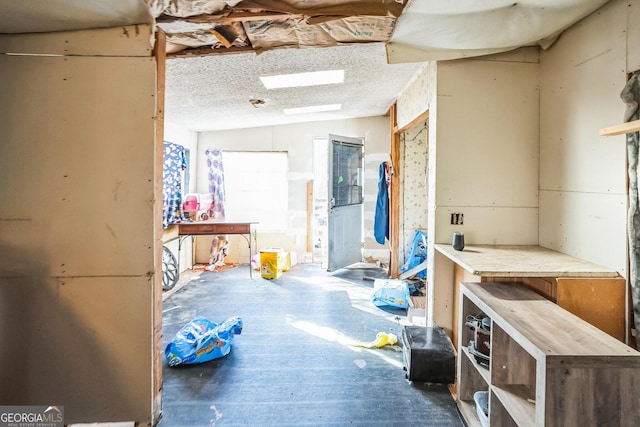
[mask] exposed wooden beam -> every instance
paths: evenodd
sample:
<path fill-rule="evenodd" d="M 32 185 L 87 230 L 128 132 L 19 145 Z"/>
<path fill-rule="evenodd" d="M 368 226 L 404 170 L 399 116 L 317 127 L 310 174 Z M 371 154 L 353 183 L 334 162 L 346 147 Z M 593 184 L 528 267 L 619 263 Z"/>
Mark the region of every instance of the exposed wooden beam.
<path fill-rule="evenodd" d="M 230 48 L 232 47 L 233 37 L 227 34 L 223 31 L 219 29 L 211 29 L 209 30 L 226 48 Z"/>
<path fill-rule="evenodd" d="M 408 129 L 413 127 L 418 124 L 428 119 L 429 115 L 429 109 L 421 114 L 405 125 L 400 128 L 396 128 L 396 132 L 402 133 Z"/>
<path fill-rule="evenodd" d="M 254 51 L 254 48 L 250 46 L 243 47 L 239 47 L 221 48 L 212 49 L 210 45 L 195 48 L 191 48 L 187 49 L 177 52 L 168 54 L 167 57 L 169 58 L 186 57 L 198 57 L 212 55 L 230 54 L 239 53 L 243 53 L 247 52 Z"/>
<path fill-rule="evenodd" d="M 163 233 L 161 220 L 163 207 L 162 196 L 162 185 L 164 142 L 165 79 L 166 69 L 166 34 L 161 29 L 157 29 L 153 54 L 156 61 L 156 99 L 154 165 L 154 216 L 155 220 L 153 226 L 155 247 L 154 248 L 155 266 L 154 271 L 152 292 L 153 308 L 153 347 L 152 368 L 153 372 L 152 383 L 153 400 L 152 405 L 152 425 L 156 425 L 160 419 L 161 413 L 162 369 L 163 365 L 161 356 L 162 352 L 162 280 L 163 276 L 162 269 L 162 239 Z"/>
<path fill-rule="evenodd" d="M 158 23 L 188 22 L 193 23 L 209 23 L 222 25 L 226 25 L 238 22 L 246 22 L 274 20 L 299 19 L 305 15 L 285 13 L 263 12 L 254 12 L 236 11 L 234 12 L 219 14 L 204 14 L 187 17 L 177 17 L 162 15 L 156 19 Z"/>

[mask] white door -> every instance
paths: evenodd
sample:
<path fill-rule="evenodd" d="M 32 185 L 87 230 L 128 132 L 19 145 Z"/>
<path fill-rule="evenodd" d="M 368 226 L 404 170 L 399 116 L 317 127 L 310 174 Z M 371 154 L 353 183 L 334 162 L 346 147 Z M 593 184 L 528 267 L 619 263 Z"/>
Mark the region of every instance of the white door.
<path fill-rule="evenodd" d="M 329 203 L 328 226 L 328 270 L 333 271 L 361 261 L 362 257 L 363 179 L 363 139 L 329 135 L 329 180 L 328 191 Z"/>

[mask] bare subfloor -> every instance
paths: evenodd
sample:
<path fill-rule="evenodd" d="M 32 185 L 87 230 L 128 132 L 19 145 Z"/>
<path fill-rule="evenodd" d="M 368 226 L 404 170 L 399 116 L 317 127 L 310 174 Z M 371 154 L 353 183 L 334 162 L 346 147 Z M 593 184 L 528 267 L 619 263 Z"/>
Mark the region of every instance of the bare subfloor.
<path fill-rule="evenodd" d="M 404 310 L 381 310 L 370 303 L 373 281 L 359 279 L 357 272 L 328 273 L 318 265 L 304 264 L 295 266 L 276 280 L 262 279 L 257 271 L 250 280 L 246 264 L 225 272 L 203 272 L 165 299 L 163 307 L 163 340 L 165 347 L 180 328 L 196 316 L 204 316 L 217 323 L 234 316 L 241 316 L 244 326 L 242 333 L 236 336 L 230 355 L 202 364 L 170 368 L 165 362 L 163 369 L 162 418 L 158 426 L 439 426 L 463 426 L 447 386 L 408 382 L 405 378 L 400 343 L 394 347 L 366 349 L 353 344 L 373 342 L 379 332 L 393 333 L 399 337 L 406 320 Z M 376 272 L 369 271 L 359 275 L 370 276 Z"/>

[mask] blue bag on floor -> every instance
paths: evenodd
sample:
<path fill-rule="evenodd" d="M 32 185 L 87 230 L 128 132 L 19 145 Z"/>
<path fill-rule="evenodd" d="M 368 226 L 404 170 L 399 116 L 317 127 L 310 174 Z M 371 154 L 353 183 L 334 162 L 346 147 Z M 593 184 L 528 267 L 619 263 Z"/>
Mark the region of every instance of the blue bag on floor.
<path fill-rule="evenodd" d="M 378 306 L 385 306 L 385 305 L 407 309 L 409 305 L 409 286 L 404 280 L 390 279 L 375 279 L 374 284 L 374 290 L 371 297 L 374 305 Z"/>
<path fill-rule="evenodd" d="M 169 343 L 165 349 L 165 358 L 170 367 L 177 366 L 183 364 L 196 364 L 206 362 L 216 358 L 222 357 L 230 352 L 233 341 L 234 335 L 242 333 L 242 320 L 238 317 L 232 317 L 221 323 L 217 324 L 203 317 L 197 317 L 185 325 L 176 335 L 173 340 Z"/>
<path fill-rule="evenodd" d="M 427 234 L 419 230 L 417 230 L 414 236 L 411 249 L 404 263 L 399 269 L 403 272 L 408 271 L 424 262 L 427 258 Z M 418 276 L 422 278 L 426 278 L 426 268 L 417 273 Z"/>

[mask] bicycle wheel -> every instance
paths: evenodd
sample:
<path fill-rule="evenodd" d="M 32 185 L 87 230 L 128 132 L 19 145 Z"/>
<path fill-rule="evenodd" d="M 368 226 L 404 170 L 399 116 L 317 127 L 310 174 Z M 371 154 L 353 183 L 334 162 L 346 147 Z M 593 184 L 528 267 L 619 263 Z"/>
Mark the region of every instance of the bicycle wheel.
<path fill-rule="evenodd" d="M 163 292 L 171 289 L 175 286 L 178 281 L 179 277 L 178 264 L 176 259 L 172 252 L 165 246 L 163 246 L 162 261 L 163 283 Z"/>

